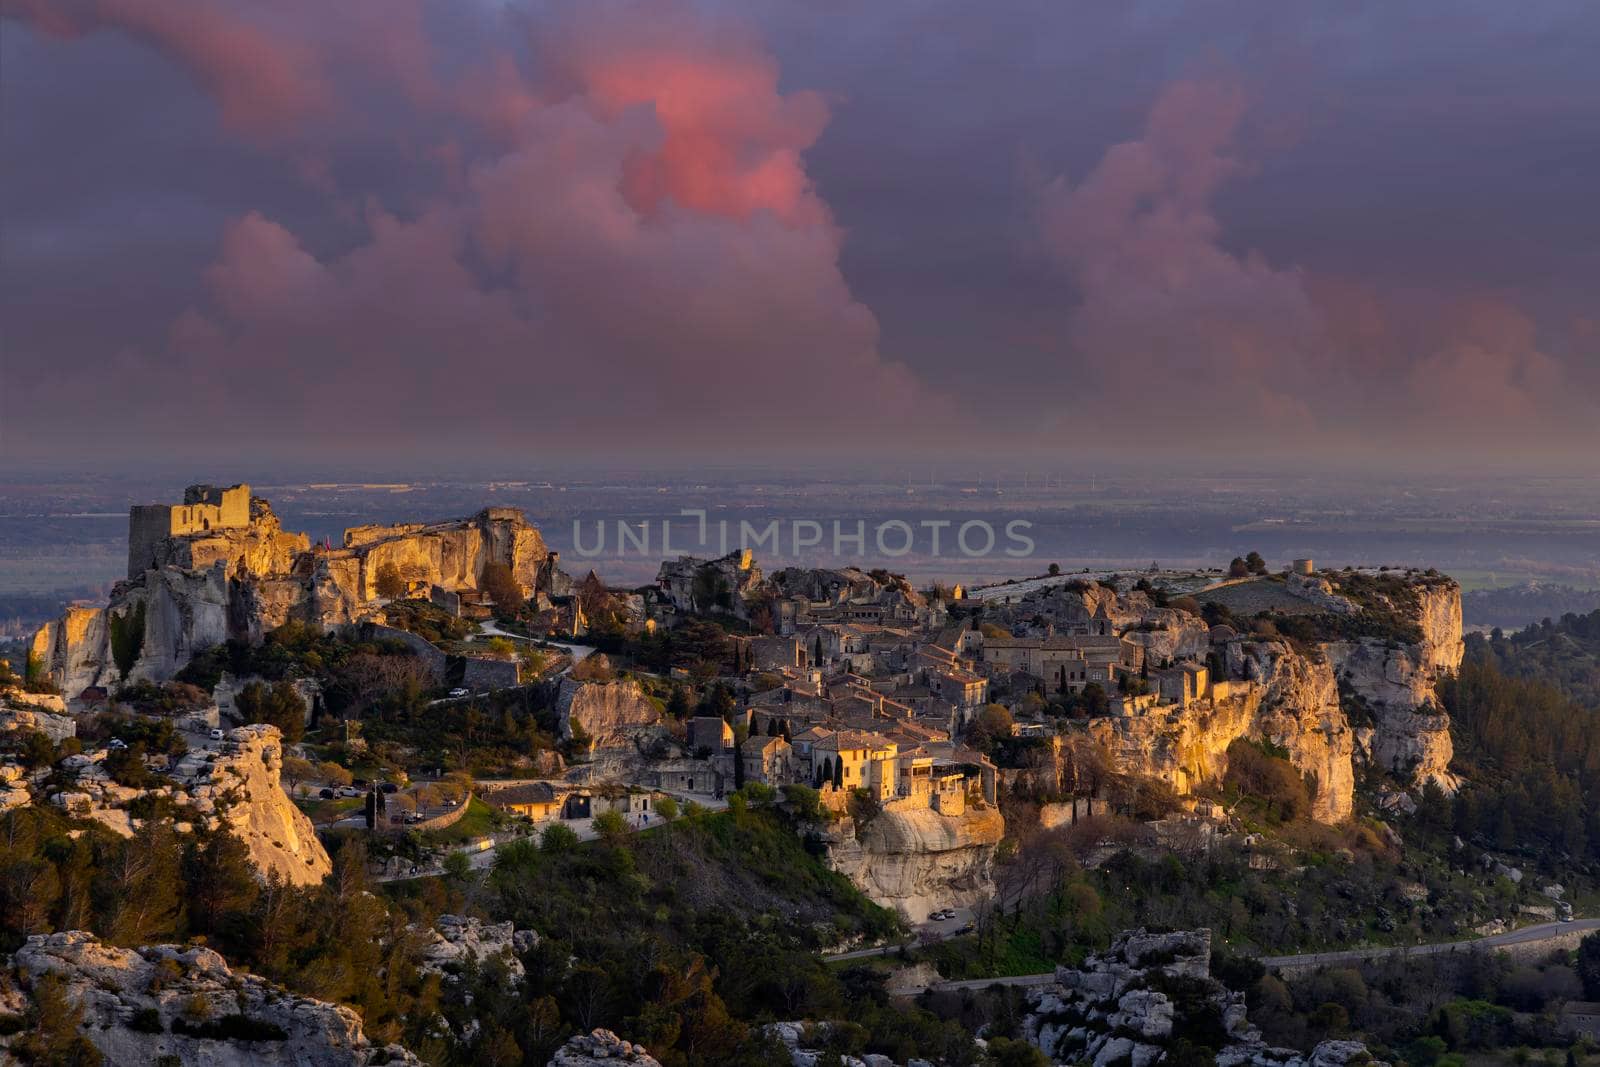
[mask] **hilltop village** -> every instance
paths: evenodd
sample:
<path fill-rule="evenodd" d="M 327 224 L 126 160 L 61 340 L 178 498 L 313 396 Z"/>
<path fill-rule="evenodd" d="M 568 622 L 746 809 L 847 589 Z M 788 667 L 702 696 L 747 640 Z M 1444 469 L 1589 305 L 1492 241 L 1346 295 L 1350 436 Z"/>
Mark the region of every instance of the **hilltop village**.
<path fill-rule="evenodd" d="M 1213 570 L 1044 573 L 984 588 L 923 587 L 885 570 L 786 567 L 767 574 L 750 552 L 664 560 L 652 585 L 613 590 L 593 572 L 574 579 L 519 510 L 490 507 L 462 520 L 350 528 L 337 546 L 283 530 L 268 502 L 241 486 L 190 486 L 181 502 L 132 509 L 127 574 L 104 606 L 75 606 L 39 631 L 0 701 L 0 811 L 40 811 L 142 850 L 157 832 L 195 854 L 226 838 L 259 884 L 323 892 L 357 865 L 369 884 L 402 886 L 490 876 L 586 841 L 615 842 L 725 812 L 743 827 L 788 827 L 760 855 L 802 847 L 861 899 L 805 935 L 814 948 L 840 952 L 915 933 L 929 943 L 986 933 L 1039 875 L 1038 835 L 1080 828 L 1084 870 L 1121 855 L 1235 855 L 1252 870 L 1292 869 L 1298 847 L 1260 833 L 1263 824 L 1320 825 L 1333 834 L 1393 832 L 1366 812 L 1403 818 L 1460 786 L 1438 688 L 1461 664 L 1460 590 L 1431 570 L 1322 570 L 1305 558 L 1273 567 L 1252 552 Z M 442 913 L 420 934 L 439 960 L 532 960 L 543 931 Z M 32 937 L 17 958 L 79 978 L 89 957 L 112 950 L 77 932 Z M 624 1056 L 626 1042 L 583 1025 L 555 1063 Z M 339 1040 L 399 1063 L 410 1053 L 363 1034 L 358 1023 Z M 782 1032 L 795 1063 L 814 1062 L 813 1032 Z M 1297 1062 L 1239 1029 L 1256 1063 Z M 1053 1050 L 1060 1033 L 1030 1021 L 1033 1045 Z M 477 1033 L 445 1027 L 457 1049 L 476 1048 Z M 165 1000 L 153 1007 L 168 1035 L 180 1032 Z M 174 1048 L 115 1030 L 144 1053 Z"/>
<path fill-rule="evenodd" d="M 403 645 L 422 685 L 446 700 L 543 683 L 557 714 L 565 775 L 484 793 L 507 808 L 563 810 L 570 793 L 608 783 L 718 799 L 747 782 L 814 787 L 824 808 L 848 815 L 852 799 L 895 813 L 924 810 L 977 827 L 956 840 L 998 843 L 1003 827 L 969 813 L 996 811 L 1001 785 L 1073 803 L 1072 813 L 1123 802 L 1112 778 L 1155 780 L 1191 810 L 1197 788 L 1225 773 L 1228 747 L 1240 739 L 1273 744 L 1310 778 L 1316 817 L 1333 823 L 1351 814 L 1355 760 L 1375 766 L 1404 786 L 1451 784 L 1449 733 L 1431 697 L 1434 679 L 1460 662 L 1459 589 L 1446 578 L 1410 573 L 1319 572 L 1305 559 L 1274 575 L 1253 561 L 1239 572 L 1054 575 L 979 590 L 917 589 L 887 571 L 787 568 L 766 576 L 748 550 L 709 560 L 686 556 L 663 562 L 655 586 L 611 591 L 592 573 L 575 583 L 520 511 L 491 508 L 457 522 L 350 528 L 337 548 L 283 531 L 268 502 L 239 487 L 190 486 L 182 504 L 134 507 L 130 515 L 128 576 L 104 608 L 74 608 L 35 635 L 29 668 L 64 694 L 64 712 L 104 707 L 119 686 L 168 684 L 211 648 L 254 644 L 288 624 Z M 234 695 L 271 678 L 226 675 L 210 688 L 217 702 L 194 718 L 214 726 L 242 724 Z M 311 671 L 290 671 L 309 723 L 330 712 Z M 945 903 L 909 885 L 880 893 L 915 919 Z M 1341 705 L 1340 685 L 1367 710 L 1354 722 Z M 982 862 L 957 866 L 982 884 Z"/>

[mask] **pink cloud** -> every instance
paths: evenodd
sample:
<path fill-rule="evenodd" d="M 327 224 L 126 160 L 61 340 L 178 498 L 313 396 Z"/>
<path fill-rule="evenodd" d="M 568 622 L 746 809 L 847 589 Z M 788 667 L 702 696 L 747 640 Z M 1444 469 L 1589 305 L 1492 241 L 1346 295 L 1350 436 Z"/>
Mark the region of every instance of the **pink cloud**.
<path fill-rule="evenodd" d="M 1212 203 L 1221 187 L 1249 172 L 1235 147 L 1248 100 L 1241 88 L 1228 82 L 1186 81 L 1169 86 L 1152 107 L 1140 138 L 1112 146 L 1079 183 L 1059 176 L 1040 191 L 1039 210 L 1046 249 L 1069 274 L 1076 300 L 1067 319 L 1065 341 L 1085 372 L 1083 384 L 1125 419 L 1125 406 L 1158 405 L 1164 420 L 1214 425 L 1217 417 L 1265 419 L 1306 434 L 1350 435 L 1381 426 L 1385 433 L 1437 433 L 1440 425 L 1470 420 L 1508 432 L 1546 417 L 1565 420 L 1580 400 L 1562 394 L 1563 364 L 1539 345 L 1532 319 L 1509 298 L 1482 296 L 1449 300 L 1417 293 L 1380 292 L 1361 280 L 1311 276 L 1294 266 L 1274 266 L 1257 253 L 1228 250 Z"/>
<path fill-rule="evenodd" d="M 208 298 L 173 325 L 173 350 L 209 368 L 221 388 L 258 399 L 277 393 L 310 428 L 358 412 L 419 410 L 514 418 L 538 407 L 532 427 L 587 425 L 589 414 L 622 398 L 635 402 L 629 425 L 675 434 L 767 431 L 785 423 L 815 431 L 856 418 L 860 407 L 840 404 L 841 391 L 870 398 L 870 410 L 886 427 L 941 408 L 913 374 L 879 354 L 877 320 L 851 293 L 838 265 L 841 236 L 805 172 L 802 153 L 820 134 L 828 114 L 815 94 L 780 92 L 775 62 L 751 41 L 701 24 L 679 9 L 644 4 L 636 11 L 664 20 L 662 33 L 637 20 L 589 22 L 570 50 L 555 80 L 531 81 L 506 57 L 478 66 L 458 83 L 402 94 L 416 108 L 442 107 L 452 122 L 420 153 L 446 177 L 423 205 L 403 217 L 373 202 L 365 207 L 365 236 L 353 249 L 321 257 L 284 224 L 252 212 L 228 224 L 205 280 Z M 403 72 L 436 65 L 425 57 L 399 64 Z M 484 91 L 467 107 L 464 86 Z"/>
<path fill-rule="evenodd" d="M 1079 299 L 1070 319 L 1069 341 L 1091 384 L 1152 400 L 1201 402 L 1224 397 L 1262 417 L 1303 421 L 1312 415 L 1302 390 L 1312 365 L 1323 357 L 1318 316 L 1296 271 L 1277 269 L 1256 255 L 1235 255 L 1219 245 L 1220 227 L 1209 202 L 1220 185 L 1243 169 L 1230 150 L 1247 101 L 1238 85 L 1212 82 L 1180 82 L 1168 88 L 1152 108 L 1141 138 L 1113 146 L 1080 183 L 1057 177 L 1041 191 L 1040 213 L 1047 249 L 1069 271 Z"/>
<path fill-rule="evenodd" d="M 120 30 L 160 50 L 199 81 L 216 99 L 225 125 L 236 132 L 258 134 L 277 132 L 329 106 L 332 95 L 314 49 L 301 40 L 254 23 L 227 7 L 202 0 L 0 0 L 0 12 L 26 20 L 45 33 L 73 38 L 102 29 Z"/>

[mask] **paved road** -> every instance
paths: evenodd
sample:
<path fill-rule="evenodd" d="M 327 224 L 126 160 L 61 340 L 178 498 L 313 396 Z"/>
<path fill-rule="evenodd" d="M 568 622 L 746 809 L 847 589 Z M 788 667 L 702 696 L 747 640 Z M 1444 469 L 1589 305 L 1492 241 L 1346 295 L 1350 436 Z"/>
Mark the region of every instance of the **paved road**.
<path fill-rule="evenodd" d="M 1564 923 L 1554 922 L 1537 924 L 1505 933 L 1472 940 L 1411 946 L 1388 946 L 1284 956 L 1260 957 L 1260 962 L 1270 967 L 1288 967 L 1303 968 L 1362 961 L 1397 954 L 1405 956 L 1428 955 L 1475 949 L 1492 949 L 1551 940 L 1562 935 L 1581 934 L 1600 930 L 1600 919 L 1582 919 Z"/>
<path fill-rule="evenodd" d="M 1377 946 L 1329 952 L 1266 957 L 1258 957 L 1262 964 L 1277 968 L 1307 968 L 1376 959 L 1398 954 L 1407 957 L 1480 949 L 1488 950 L 1551 940 L 1565 935 L 1580 934 L 1600 930 L 1600 919 L 1582 919 L 1564 923 L 1555 922 L 1538 924 L 1501 934 L 1471 940 L 1410 946 Z M 1052 973 L 944 982 L 931 986 L 934 991 L 981 990 L 993 985 L 1035 986 L 1049 984 L 1055 979 Z"/>
<path fill-rule="evenodd" d="M 941 940 L 959 932 L 963 926 L 974 920 L 974 914 L 970 908 L 955 908 L 953 916 L 949 919 L 936 922 L 930 921 L 915 925 L 913 929 L 919 933 L 926 932 Z M 918 942 L 914 941 L 854 950 L 842 953 L 824 954 L 823 959 L 828 962 L 872 957 L 895 952 L 904 947 L 916 947 Z"/>

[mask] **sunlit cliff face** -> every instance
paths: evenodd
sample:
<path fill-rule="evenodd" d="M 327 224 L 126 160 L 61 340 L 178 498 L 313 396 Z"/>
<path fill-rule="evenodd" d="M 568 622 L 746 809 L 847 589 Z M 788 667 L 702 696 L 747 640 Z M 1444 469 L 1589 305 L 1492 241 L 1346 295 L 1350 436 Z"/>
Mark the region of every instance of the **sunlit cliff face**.
<path fill-rule="evenodd" d="M 1582 59 L 1600 45 L 1600 14 L 1584 5 L 1549 11 L 1539 27 L 1487 10 L 1420 31 L 1393 12 L 1312 21 L 1269 5 L 1201 15 L 876 7 L 864 12 L 708 3 L 431 3 L 420 0 L 258 4 L 188 0 L 4 0 L 5 203 L 6 449 L 17 457 L 230 449 L 375 452 L 587 447 L 790 455 L 952 449 L 952 426 L 982 427 L 954 451 L 1163 451 L 1189 446 L 1221 418 L 1309 459 L 1411 450 L 1557 458 L 1600 444 L 1600 341 L 1591 300 L 1600 276 L 1592 192 L 1600 158 L 1580 132 L 1600 116 L 1600 80 Z M 451 441 L 421 442 L 432 420 L 448 420 Z"/>

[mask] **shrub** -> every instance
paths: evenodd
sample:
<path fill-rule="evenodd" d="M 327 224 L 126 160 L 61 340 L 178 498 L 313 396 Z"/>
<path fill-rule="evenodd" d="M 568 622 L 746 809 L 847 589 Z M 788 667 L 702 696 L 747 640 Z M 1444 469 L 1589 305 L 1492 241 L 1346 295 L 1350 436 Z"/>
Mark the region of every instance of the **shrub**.
<path fill-rule="evenodd" d="M 257 1019 L 241 1014 L 234 1014 L 198 1023 L 191 1023 L 180 1017 L 173 1020 L 172 1032 L 189 1036 L 216 1040 L 251 1041 L 285 1041 L 288 1035 L 281 1027 L 268 1021 Z"/>
<path fill-rule="evenodd" d="M 161 1033 L 165 1031 L 159 1010 L 151 1007 L 147 1007 L 135 1011 L 129 1021 L 129 1028 L 139 1033 Z"/>

